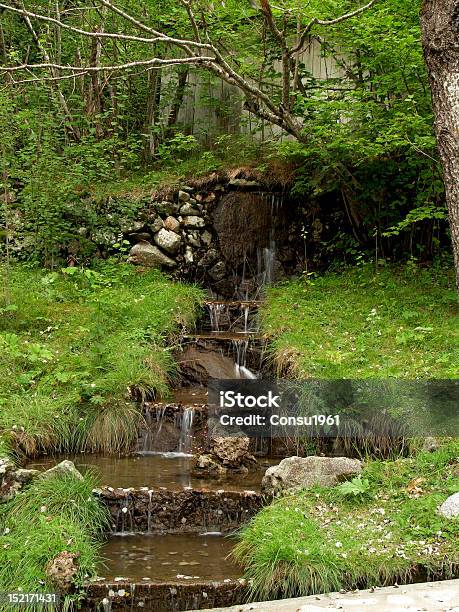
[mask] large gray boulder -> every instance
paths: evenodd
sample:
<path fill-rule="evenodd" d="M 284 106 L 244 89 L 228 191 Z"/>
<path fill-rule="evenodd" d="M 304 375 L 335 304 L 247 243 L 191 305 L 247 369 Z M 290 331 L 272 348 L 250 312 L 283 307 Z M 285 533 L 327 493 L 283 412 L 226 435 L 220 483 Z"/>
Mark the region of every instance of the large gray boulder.
<path fill-rule="evenodd" d="M 312 456 L 303 458 L 295 456 L 284 459 L 276 466 L 269 467 L 262 480 L 262 493 L 273 496 L 278 495 L 286 491 L 291 491 L 311 487 L 315 485 L 334 486 L 340 482 L 350 479 L 360 474 L 362 469 L 361 461 L 344 457 L 324 457 Z"/>
<path fill-rule="evenodd" d="M 58 476 L 69 476 L 75 478 L 79 480 L 83 480 L 83 476 L 77 469 L 72 461 L 68 460 L 64 460 L 52 468 L 46 471 L 41 473 L 40 478 L 44 479 L 51 478 Z"/>
<path fill-rule="evenodd" d="M 170 254 L 176 254 L 179 249 L 182 237 L 173 231 L 163 228 L 154 236 L 154 240 L 158 247 Z"/>
<path fill-rule="evenodd" d="M 439 508 L 439 514 L 447 518 L 454 518 L 459 517 L 459 491 L 447 498 Z"/>
<path fill-rule="evenodd" d="M 176 266 L 176 262 L 163 253 L 161 251 L 158 247 L 144 242 L 140 242 L 132 247 L 129 254 L 128 262 L 138 265 L 141 265 L 154 268 L 159 267 L 172 268 Z"/>

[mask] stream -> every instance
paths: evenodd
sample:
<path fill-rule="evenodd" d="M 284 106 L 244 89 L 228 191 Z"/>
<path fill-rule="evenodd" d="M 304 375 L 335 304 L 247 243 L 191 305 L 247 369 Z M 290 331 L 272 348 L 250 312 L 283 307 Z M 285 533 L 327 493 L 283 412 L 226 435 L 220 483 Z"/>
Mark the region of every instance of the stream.
<path fill-rule="evenodd" d="M 254 379 L 262 375 L 266 360 L 266 342 L 259 332 L 258 309 L 263 297 L 263 288 L 275 277 L 275 236 L 270 232 L 268 244 L 256 252 L 234 279 L 234 297 L 226 301 L 210 290 L 204 317 L 195 331 L 188 330 L 183 336 L 180 349 L 175 356 L 180 374 L 180 383 L 169 401 L 147 402 L 143 405 L 144 423 L 140 431 L 136 451 L 131 456 L 121 457 L 86 454 L 44 457 L 30 462 L 28 467 L 45 470 L 63 459 L 71 459 L 79 470 L 95 469 L 104 485 L 97 493 L 112 515 L 112 531 L 101 551 L 104 562 L 99 569 L 100 577 L 87 585 L 86 609 L 130 609 L 137 607 L 156 612 L 166 612 L 240 603 L 247 597 L 244 582 L 239 579 L 243 572 L 230 558 L 233 543 L 232 534 L 263 506 L 259 488 L 266 468 L 280 461 L 268 457 L 261 440 L 251 451 L 258 456 L 257 466 L 245 473 L 229 473 L 217 478 L 199 477 L 193 473 L 193 456 L 205 443 L 207 432 L 207 384 L 213 379 Z M 279 199 L 272 199 L 272 207 L 279 207 Z"/>

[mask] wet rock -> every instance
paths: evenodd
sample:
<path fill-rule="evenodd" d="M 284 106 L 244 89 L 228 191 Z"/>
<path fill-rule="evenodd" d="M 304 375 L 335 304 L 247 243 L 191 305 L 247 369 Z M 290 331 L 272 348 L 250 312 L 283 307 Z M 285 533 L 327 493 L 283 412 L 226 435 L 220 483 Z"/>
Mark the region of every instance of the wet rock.
<path fill-rule="evenodd" d="M 209 275 L 216 281 L 218 281 L 223 280 L 226 275 L 226 266 L 224 262 L 222 261 L 218 261 L 209 271 Z"/>
<path fill-rule="evenodd" d="M 193 250 L 192 250 L 190 246 L 187 246 L 186 249 L 184 257 L 185 262 L 188 264 L 192 264 L 194 260 Z"/>
<path fill-rule="evenodd" d="M 193 205 L 193 201 L 192 201 L 185 203 L 180 209 L 180 214 L 185 216 L 188 215 L 199 215 L 199 209 L 195 206 Z"/>
<path fill-rule="evenodd" d="M 193 474 L 197 476 L 213 477 L 217 477 L 224 476 L 228 471 L 226 467 L 209 454 L 200 454 L 196 459 L 193 468 Z"/>
<path fill-rule="evenodd" d="M 175 254 L 179 249 L 182 240 L 181 236 L 172 231 L 163 228 L 154 236 L 154 240 L 157 245 L 158 246 L 165 251 L 170 254 Z"/>
<path fill-rule="evenodd" d="M 249 452 L 250 443 L 250 439 L 244 435 L 240 437 L 217 437 L 212 439 L 210 445 L 210 455 L 226 468 L 237 469 L 252 464 L 256 464 L 256 458 Z"/>
<path fill-rule="evenodd" d="M 230 188 L 247 189 L 259 189 L 263 186 L 258 182 L 253 180 L 249 180 L 242 178 L 234 178 L 229 181 L 228 185 Z"/>
<path fill-rule="evenodd" d="M 340 482 L 349 479 L 360 474 L 362 467 L 361 461 L 344 457 L 322 457 L 312 456 L 304 458 L 295 456 L 284 459 L 279 465 L 271 467 L 267 470 L 262 481 L 262 492 L 267 495 L 277 495 L 288 490 L 295 490 L 311 487 L 315 485 L 334 486 Z"/>
<path fill-rule="evenodd" d="M 238 527 L 259 511 L 263 502 L 261 494 L 249 491 L 211 491 L 204 489 L 186 489 L 174 491 L 163 489 L 150 491 L 137 489 L 111 489 L 104 486 L 98 499 L 108 507 L 115 530 L 120 531 L 127 529 L 141 532 L 149 529 L 151 533 L 177 533 L 230 530 Z"/>
<path fill-rule="evenodd" d="M 191 215 L 189 216 L 185 216 L 183 220 L 184 226 L 187 227 L 192 227 L 201 228 L 205 226 L 205 222 L 203 218 L 198 216 Z"/>
<path fill-rule="evenodd" d="M 128 262 L 138 265 L 142 265 L 148 267 L 159 267 L 172 268 L 176 266 L 176 262 L 164 254 L 156 246 L 143 242 L 137 244 L 130 250 Z"/>
<path fill-rule="evenodd" d="M 215 263 L 218 258 L 218 254 L 216 250 L 214 249 L 209 249 L 202 258 L 198 261 L 198 266 L 207 268 L 208 267 Z"/>
<path fill-rule="evenodd" d="M 78 559 L 80 555 L 79 553 L 73 553 L 66 551 L 62 551 L 57 555 L 46 565 L 45 572 L 48 579 L 61 593 L 65 593 L 69 592 L 79 571 Z"/>
<path fill-rule="evenodd" d="M 447 518 L 454 518 L 459 517 L 459 492 L 448 497 L 439 508 L 439 514 Z"/>
<path fill-rule="evenodd" d="M 178 233 L 180 229 L 180 223 L 176 218 L 172 216 L 169 216 L 165 219 L 164 224 L 164 228 L 167 230 Z"/>
<path fill-rule="evenodd" d="M 83 480 L 83 476 L 77 469 L 72 461 L 68 460 L 64 460 L 52 468 L 40 474 L 40 478 L 45 479 L 52 477 L 59 476 L 67 476 L 75 478 L 79 480 Z"/>
<path fill-rule="evenodd" d="M 209 231 L 205 230 L 201 235 L 201 241 L 207 246 L 209 246 L 211 244 L 212 240 L 212 236 Z"/>
<path fill-rule="evenodd" d="M 187 202 L 189 201 L 191 197 L 190 194 L 185 191 L 181 190 L 178 193 L 178 197 L 179 201 L 183 202 Z"/>
<path fill-rule="evenodd" d="M 152 223 L 150 227 L 151 230 L 154 234 L 158 232 L 163 228 L 164 224 L 162 219 L 158 217 L 152 222 Z"/>

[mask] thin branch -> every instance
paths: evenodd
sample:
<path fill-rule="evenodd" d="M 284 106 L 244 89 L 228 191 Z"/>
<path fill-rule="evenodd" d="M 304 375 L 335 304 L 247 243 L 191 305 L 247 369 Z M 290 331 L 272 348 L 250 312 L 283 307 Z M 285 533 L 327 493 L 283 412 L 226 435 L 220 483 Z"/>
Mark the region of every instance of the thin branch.
<path fill-rule="evenodd" d="M 175 39 L 159 32 L 155 32 L 156 38 L 148 38 L 118 33 L 100 32 L 94 32 L 71 26 L 55 18 L 32 12 L 0 3 L 0 8 L 23 16 L 51 23 L 69 31 L 85 36 L 95 38 L 104 38 L 131 41 L 152 44 L 160 42 L 168 42 L 172 44 L 184 46 L 185 45 L 194 46 L 200 48 L 209 49 L 209 46 L 198 41 Z M 102 2 L 105 5 L 110 3 Z"/>
<path fill-rule="evenodd" d="M 194 56 L 192 57 L 172 59 L 165 59 L 153 58 L 149 60 L 142 60 L 111 66 L 79 66 L 63 65 L 51 63 L 29 64 L 25 64 L 14 66 L 0 66 L 0 72 L 15 72 L 21 70 L 45 69 L 46 68 L 67 71 L 81 72 L 82 68 L 86 72 L 99 72 L 107 70 L 114 71 L 127 69 L 139 66 L 164 66 L 186 64 L 204 64 L 215 61 L 215 58 L 203 56 Z"/>
<path fill-rule="evenodd" d="M 307 37 L 312 28 L 316 25 L 331 26 L 346 20 L 354 17 L 371 8 L 379 0 L 371 0 L 367 4 L 351 12 L 342 15 L 334 19 L 328 20 L 322 20 L 317 18 L 313 18 L 305 28 L 302 33 L 299 41 L 297 45 L 291 49 L 292 53 L 296 53 L 302 50 L 305 43 Z"/>
<path fill-rule="evenodd" d="M 196 42 L 201 43 L 201 39 L 199 30 L 194 14 L 191 4 L 191 0 L 181 0 L 181 2 L 184 6 L 186 10 L 191 24 L 194 32 Z"/>
<path fill-rule="evenodd" d="M 73 79 L 77 77 L 87 75 L 87 70 L 77 73 L 73 73 L 69 75 L 58 76 L 44 77 L 37 77 L 29 79 L 19 80 L 12 80 L 12 84 L 16 85 L 26 83 L 36 82 L 53 81 L 57 81 Z"/>

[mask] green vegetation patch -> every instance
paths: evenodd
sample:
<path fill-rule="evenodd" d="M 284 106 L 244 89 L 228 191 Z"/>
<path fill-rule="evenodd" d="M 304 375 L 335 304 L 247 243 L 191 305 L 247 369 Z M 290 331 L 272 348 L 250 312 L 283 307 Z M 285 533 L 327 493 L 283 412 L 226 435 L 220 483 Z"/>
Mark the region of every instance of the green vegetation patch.
<path fill-rule="evenodd" d="M 458 337 L 458 312 L 453 270 L 443 267 L 422 268 L 409 264 L 403 267 L 387 266 L 376 271 L 373 264 L 365 265 L 327 274 L 312 280 L 302 279 L 289 281 L 269 290 L 266 305 L 262 311 L 263 331 L 272 337 L 272 350 L 278 373 L 295 377 L 339 378 L 398 377 L 416 378 L 421 377 L 454 378 L 459 370 Z"/>
<path fill-rule="evenodd" d="M 145 272 L 124 264 L 106 263 L 95 269 L 68 268 L 58 272 L 39 271 L 16 265 L 11 269 L 1 302 L 2 314 L 0 325 L 0 429 L 6 442 L 30 454 L 45 450 L 89 450 L 119 452 L 128 450 L 135 436 L 140 416 L 139 407 L 132 401 L 154 392 L 161 397 L 168 393 L 168 378 L 173 375 L 174 363 L 171 353 L 174 343 L 169 341 L 182 325 L 192 322 L 202 297 L 200 290 L 172 282 L 156 271 Z"/>
<path fill-rule="evenodd" d="M 235 552 L 236 558 L 246 566 L 245 577 L 250 581 L 253 598 L 262 600 L 275 597 L 287 597 L 348 589 L 363 588 L 408 580 L 417 576 L 439 576 L 447 578 L 457 574 L 459 567 L 459 520 L 440 517 L 436 508 L 450 495 L 459 491 L 459 442 L 455 441 L 446 444 L 434 453 L 422 452 L 411 458 L 403 458 L 393 461 L 369 461 L 360 477 L 334 488 L 316 488 L 283 497 L 261 511 L 241 533 Z"/>
<path fill-rule="evenodd" d="M 74 579 L 75 589 L 69 599 L 77 599 L 82 584 L 96 574 L 97 567 L 100 562 L 99 552 L 102 532 L 108 528 L 109 522 L 108 510 L 92 495 L 92 490 L 97 484 L 91 473 L 86 473 L 82 481 L 69 474 L 57 474 L 44 479 L 38 479 L 26 490 L 20 493 L 10 502 L 0 507 L 0 592 L 7 592 L 55 592 L 57 588 L 46 574 L 46 565 L 63 551 L 77 555 L 75 562 L 78 569 Z M 0 609 L 6 611 L 10 607 L 0 605 Z M 32 605 L 26 609 L 33 609 Z"/>

